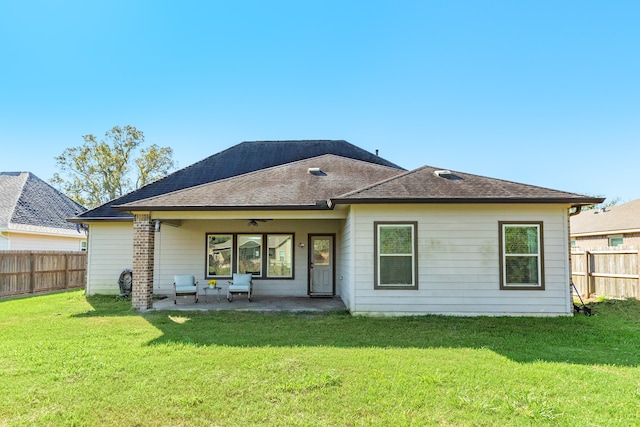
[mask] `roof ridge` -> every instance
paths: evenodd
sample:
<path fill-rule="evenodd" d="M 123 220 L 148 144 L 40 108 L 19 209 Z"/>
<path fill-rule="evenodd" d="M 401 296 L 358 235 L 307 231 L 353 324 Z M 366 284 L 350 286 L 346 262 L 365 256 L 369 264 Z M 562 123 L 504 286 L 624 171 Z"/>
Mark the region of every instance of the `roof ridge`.
<path fill-rule="evenodd" d="M 5 218 L 0 217 L 0 221 L 5 222 L 4 224 L 0 223 L 0 227 L 8 227 L 14 216 L 20 199 L 24 191 L 25 186 L 29 176 L 29 172 L 0 172 L 0 175 L 14 177 L 18 184 L 14 187 L 16 191 L 10 191 L 4 192 L 4 195 L 10 197 L 6 204 L 7 210 L 5 213 Z"/>
<path fill-rule="evenodd" d="M 268 167 L 280 165 L 327 153 L 334 153 L 352 159 L 394 168 L 400 170 L 405 169 L 386 159 L 344 140 L 308 140 L 243 141 L 205 158 L 135 190 L 84 212 L 78 220 L 94 218 L 105 218 L 131 219 L 130 215 L 110 209 L 115 205 L 121 205 L 216 181 L 241 174 L 264 169 Z M 243 167 L 243 159 L 247 159 Z"/>
<path fill-rule="evenodd" d="M 30 172 L 12 174 L 14 184 L 8 190 L 3 192 L 5 197 L 2 201 L 5 209 L 1 213 L 3 226 L 12 227 L 16 225 L 51 227 L 58 229 L 68 229 L 74 227 L 65 221 L 69 217 L 81 214 L 85 208 L 49 183 Z"/>
<path fill-rule="evenodd" d="M 245 178 L 271 171 L 275 169 L 302 163 L 311 163 L 316 160 L 329 157 L 333 157 L 370 165 L 388 169 L 397 169 L 390 166 L 375 164 L 362 160 L 352 158 L 331 153 L 326 153 L 316 156 L 302 159 L 290 162 L 272 166 L 262 169 L 248 172 L 238 175 L 227 177 L 222 179 L 201 184 L 186 188 L 180 189 L 150 197 L 137 200 L 119 205 L 114 205 L 113 207 L 125 206 L 129 203 L 136 203 L 144 201 L 150 201 L 165 197 L 166 196 L 196 189 L 213 184 L 223 183 L 232 180 L 243 177 Z"/>
<path fill-rule="evenodd" d="M 560 190 L 550 188 L 532 184 L 526 184 L 519 182 L 499 178 L 495 178 L 484 175 L 475 174 L 448 169 L 442 169 L 437 167 L 426 165 L 423 166 L 389 178 L 377 183 L 372 184 L 368 186 L 337 197 L 342 198 L 356 194 L 363 191 L 366 191 L 384 184 L 411 174 L 417 173 L 424 169 L 447 170 L 454 174 L 484 179 L 488 179 L 508 184 L 523 185 L 534 188 L 573 196 L 578 195 L 588 197 L 587 195 Z"/>
<path fill-rule="evenodd" d="M 248 143 L 262 143 L 266 142 L 268 143 L 272 142 L 275 143 L 290 142 L 294 143 L 307 142 L 344 142 L 353 145 L 347 141 L 342 139 L 286 139 L 282 140 L 276 139 L 274 140 L 261 140 L 243 141 L 239 144 Z"/>
<path fill-rule="evenodd" d="M 372 184 L 350 192 L 334 197 L 335 198 L 342 198 L 356 194 L 382 185 L 388 182 L 402 177 L 413 173 L 428 167 L 430 166 L 422 166 L 415 169 L 407 171 L 402 172 L 397 175 L 388 178 Z"/>
<path fill-rule="evenodd" d="M 488 176 L 456 171 L 452 171 L 450 172 L 472 176 L 487 179 L 491 179 L 497 181 L 513 184 L 520 185 L 525 185 L 529 187 L 534 187 L 538 189 L 556 192 L 559 193 L 563 193 L 569 195 L 577 195 L 585 197 L 593 197 L 583 194 L 570 192 L 562 190 L 554 189 L 549 187 L 545 187 L 533 184 L 527 184 L 520 182 L 505 179 L 489 177 Z"/>

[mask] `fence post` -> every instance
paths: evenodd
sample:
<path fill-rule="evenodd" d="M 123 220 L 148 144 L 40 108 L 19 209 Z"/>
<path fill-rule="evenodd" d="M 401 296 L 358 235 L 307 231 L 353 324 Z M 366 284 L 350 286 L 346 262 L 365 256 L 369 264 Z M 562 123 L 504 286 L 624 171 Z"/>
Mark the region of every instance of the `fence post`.
<path fill-rule="evenodd" d="M 30 285 L 29 287 L 31 295 L 35 293 L 35 270 L 36 266 L 35 259 L 36 256 L 35 253 L 31 252 L 30 257 Z"/>
<path fill-rule="evenodd" d="M 589 251 L 585 249 L 585 270 L 586 268 L 585 277 L 585 284 L 586 298 L 589 298 L 591 295 L 593 284 L 593 278 L 591 274 L 592 272 L 592 268 L 591 255 Z"/>
<path fill-rule="evenodd" d="M 3 298 L 4 296 L 4 291 L 5 285 L 4 287 L 5 280 L 5 276 L 1 274 L 0 275 L 0 298 Z M 4 262 L 3 259 L 4 257 L 2 253 L 0 251 L 0 273 L 4 272 L 3 271 L 2 267 Z"/>
<path fill-rule="evenodd" d="M 64 289 L 66 289 L 68 288 L 69 276 L 69 254 L 64 254 L 65 269 L 64 276 Z"/>

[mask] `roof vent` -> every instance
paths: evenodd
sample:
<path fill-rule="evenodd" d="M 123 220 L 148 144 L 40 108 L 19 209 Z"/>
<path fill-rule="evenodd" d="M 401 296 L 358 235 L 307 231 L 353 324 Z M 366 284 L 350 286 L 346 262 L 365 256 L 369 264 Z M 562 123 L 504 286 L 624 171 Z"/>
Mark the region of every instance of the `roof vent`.
<path fill-rule="evenodd" d="M 322 172 L 320 168 L 316 167 L 311 167 L 309 168 L 308 169 L 308 173 L 314 175 L 318 175 L 322 174 Z"/>
<path fill-rule="evenodd" d="M 450 179 L 453 178 L 453 173 L 449 170 L 436 170 L 435 172 L 434 170 L 434 175 L 438 176 L 438 177 Z"/>

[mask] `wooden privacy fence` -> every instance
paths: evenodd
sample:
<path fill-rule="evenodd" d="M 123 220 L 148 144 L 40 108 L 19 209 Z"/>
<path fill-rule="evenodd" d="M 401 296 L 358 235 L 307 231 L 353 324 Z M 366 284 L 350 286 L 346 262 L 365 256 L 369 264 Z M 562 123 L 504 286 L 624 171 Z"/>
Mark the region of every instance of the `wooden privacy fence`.
<path fill-rule="evenodd" d="M 640 299 L 640 273 L 639 269 L 640 263 L 639 251 L 635 249 L 621 250 L 580 250 L 571 252 L 572 279 L 581 295 L 586 297 L 597 296 L 602 296 L 618 298 L 633 298 Z"/>
<path fill-rule="evenodd" d="M 86 252 L 32 251 L 0 251 L 0 298 L 45 292 L 64 289 L 84 287 L 86 282 L 86 276 L 87 256 Z"/>

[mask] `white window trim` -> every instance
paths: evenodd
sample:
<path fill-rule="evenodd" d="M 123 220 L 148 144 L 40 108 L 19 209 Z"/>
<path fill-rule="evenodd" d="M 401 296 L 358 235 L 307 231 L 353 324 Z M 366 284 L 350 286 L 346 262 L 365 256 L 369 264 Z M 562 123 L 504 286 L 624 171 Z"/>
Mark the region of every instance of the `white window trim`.
<path fill-rule="evenodd" d="M 623 246 L 624 244 L 624 239 L 623 234 L 617 234 L 615 235 L 609 235 L 607 236 L 608 240 L 608 246 L 610 247 L 614 247 Z M 612 245 L 611 242 L 612 239 L 620 239 L 621 241 L 622 242 L 618 245 Z"/>

